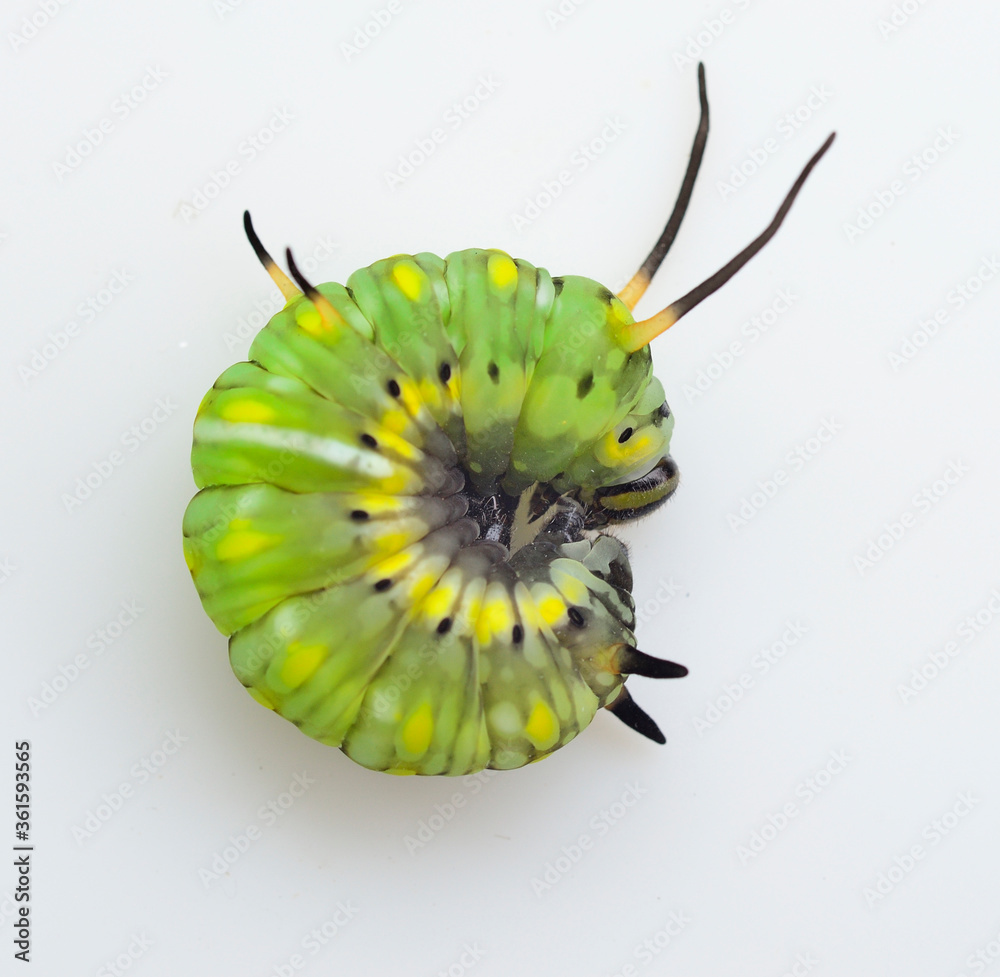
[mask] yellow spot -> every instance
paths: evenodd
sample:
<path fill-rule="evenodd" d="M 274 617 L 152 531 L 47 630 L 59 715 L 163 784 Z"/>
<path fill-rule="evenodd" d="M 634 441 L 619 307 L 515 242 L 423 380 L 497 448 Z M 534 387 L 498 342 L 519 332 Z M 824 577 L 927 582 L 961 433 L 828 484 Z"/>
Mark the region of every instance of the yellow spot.
<path fill-rule="evenodd" d="M 457 595 L 454 587 L 446 585 L 441 585 L 430 591 L 424 599 L 421 610 L 425 617 L 434 620 L 447 616 L 454 604 Z"/>
<path fill-rule="evenodd" d="M 411 585 L 409 591 L 409 596 L 413 602 L 418 602 L 422 600 L 438 581 L 440 575 L 431 573 L 425 573 L 418 576 Z"/>
<path fill-rule="evenodd" d="M 634 463 L 645 454 L 650 453 L 654 447 L 657 451 L 660 445 L 654 445 L 648 427 L 635 432 L 628 440 L 622 443 L 618 441 L 620 434 L 614 430 L 608 433 L 599 445 L 599 449 L 597 453 L 598 460 L 608 468 L 622 467 L 626 463 Z"/>
<path fill-rule="evenodd" d="M 329 328 L 324 322 L 320 313 L 312 303 L 304 302 L 299 307 L 294 314 L 295 321 L 302 330 L 313 336 L 320 336 Z"/>
<path fill-rule="evenodd" d="M 416 459 L 421 455 L 420 451 L 405 439 L 388 431 L 380 430 L 377 433 L 377 439 L 383 447 L 397 454 L 401 457 L 407 460 L 412 460 Z"/>
<path fill-rule="evenodd" d="M 418 757 L 423 755 L 429 747 L 432 738 L 434 727 L 433 714 L 429 703 L 424 702 L 406 721 L 400 732 L 400 744 L 404 752 L 412 757 Z"/>
<path fill-rule="evenodd" d="M 273 420 L 276 415 L 274 409 L 267 405 L 258 401 L 248 400 L 235 400 L 228 402 L 220 407 L 219 413 L 221 417 L 232 422 L 245 423 L 267 423 Z"/>
<path fill-rule="evenodd" d="M 500 290 L 507 290 L 509 286 L 516 283 L 518 275 L 515 263 L 509 256 L 503 253 L 490 254 L 487 265 L 488 276 L 494 285 Z"/>
<path fill-rule="evenodd" d="M 567 608 L 565 602 L 557 596 L 550 595 L 544 597 L 539 601 L 538 606 L 539 611 L 543 620 L 550 626 L 560 619 L 566 614 Z"/>
<path fill-rule="evenodd" d="M 276 704 L 272 701 L 270 696 L 265 692 L 254 687 L 252 687 L 247 689 L 250 695 L 260 704 L 269 709 L 273 710 L 276 708 Z"/>
<path fill-rule="evenodd" d="M 422 404 L 420 393 L 416 385 L 411 380 L 401 377 L 398 381 L 400 388 L 400 395 L 399 400 L 410 415 L 415 417 L 419 414 Z"/>
<path fill-rule="evenodd" d="M 480 643 L 484 645 L 489 643 L 494 636 L 509 636 L 515 622 L 509 602 L 505 595 L 501 597 L 492 597 L 485 602 L 476 624 L 476 636 Z"/>
<path fill-rule="evenodd" d="M 401 532 L 385 532 L 373 538 L 374 549 L 377 554 L 383 554 L 387 556 L 397 553 L 405 546 L 411 542 L 411 538 L 408 534 Z"/>
<path fill-rule="evenodd" d="M 357 505 L 352 504 L 351 508 L 363 508 L 371 514 L 391 513 L 398 512 L 402 507 L 398 498 L 376 493 L 360 493 L 356 496 Z"/>
<path fill-rule="evenodd" d="M 402 261 L 396 263 L 393 267 L 392 276 L 394 281 L 409 301 L 415 301 L 420 297 L 423 286 L 423 276 L 419 268 L 412 262 Z"/>
<path fill-rule="evenodd" d="M 220 540 L 216 547 L 216 558 L 222 561 L 240 560 L 256 554 L 274 545 L 281 540 L 280 536 L 257 532 L 252 530 L 238 530 L 230 532 Z"/>
<path fill-rule="evenodd" d="M 410 419 L 407 413 L 401 409 L 394 409 L 383 413 L 380 419 L 381 426 L 397 435 L 407 430 L 410 425 Z"/>
<path fill-rule="evenodd" d="M 320 644 L 304 646 L 297 642 L 293 642 L 289 646 L 287 656 L 280 672 L 280 681 L 291 689 L 297 688 L 313 676 L 326 657 L 327 651 L 326 647 Z"/>
<path fill-rule="evenodd" d="M 393 464 L 392 473 L 383 478 L 373 480 L 383 494 L 405 496 L 418 494 L 426 489 L 422 477 L 412 470 L 401 465 Z"/>
<path fill-rule="evenodd" d="M 554 744 L 557 738 L 559 727 L 557 719 L 549 706 L 539 699 L 532 710 L 525 727 L 525 733 L 537 748 L 544 749 Z"/>
<path fill-rule="evenodd" d="M 568 602 L 575 605 L 587 603 L 589 599 L 587 587 L 578 579 L 554 566 L 551 570 L 551 578 L 553 583 Z"/>
<path fill-rule="evenodd" d="M 409 566 L 414 562 L 414 555 L 408 551 L 403 551 L 387 558 L 376 565 L 374 569 L 373 573 L 378 574 L 379 578 L 390 577 Z"/>
<path fill-rule="evenodd" d="M 613 297 L 609 304 L 607 314 L 607 319 L 610 325 L 615 329 L 619 329 L 633 324 L 635 320 L 628 308 L 621 299 L 617 297 Z"/>
<path fill-rule="evenodd" d="M 438 408 L 443 404 L 441 390 L 438 384 L 427 378 L 419 380 L 419 394 L 425 404 L 432 410 Z"/>

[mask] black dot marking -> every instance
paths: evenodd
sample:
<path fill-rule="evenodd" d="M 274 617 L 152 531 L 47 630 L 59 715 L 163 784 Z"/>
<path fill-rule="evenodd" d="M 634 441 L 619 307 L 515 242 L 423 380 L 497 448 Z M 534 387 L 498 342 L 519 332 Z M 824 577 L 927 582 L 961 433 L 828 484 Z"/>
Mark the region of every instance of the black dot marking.
<path fill-rule="evenodd" d="M 445 362 L 440 365 L 439 372 L 439 378 L 443 384 L 447 384 L 451 377 L 452 373 L 450 364 Z"/>
<path fill-rule="evenodd" d="M 387 384 L 387 389 L 390 395 L 395 398 L 399 396 L 401 392 L 398 382 L 394 379 L 390 379 Z"/>
<path fill-rule="evenodd" d="M 584 399 L 594 386 L 594 377 L 592 372 L 589 372 L 579 380 L 577 388 L 577 395 L 578 399 Z"/>
<path fill-rule="evenodd" d="M 375 438 L 369 434 L 365 433 L 360 436 L 361 442 L 366 446 L 372 449 L 378 448 L 378 444 Z"/>
<path fill-rule="evenodd" d="M 374 589 L 379 592 L 383 592 L 392 587 L 393 583 L 391 579 L 387 578 L 383 578 L 374 584 Z"/>
<path fill-rule="evenodd" d="M 499 368 L 495 361 L 491 361 L 488 365 L 488 374 L 490 378 L 495 384 L 499 382 Z"/>
<path fill-rule="evenodd" d="M 583 615 L 579 609 L 575 607 L 570 607 L 568 611 L 568 615 L 571 623 L 577 627 L 583 627 L 585 623 L 585 620 Z"/>
<path fill-rule="evenodd" d="M 446 617 L 439 622 L 436 629 L 438 634 L 445 634 L 449 632 L 452 626 L 452 618 Z"/>
<path fill-rule="evenodd" d="M 665 401 L 659 409 L 660 416 L 665 419 L 669 417 L 671 413 L 671 411 L 667 403 Z"/>
<path fill-rule="evenodd" d="M 629 440 L 634 432 L 633 427 L 627 427 L 621 434 L 618 439 L 618 443 L 624 443 Z"/>
<path fill-rule="evenodd" d="M 611 305 L 616 296 L 607 289 L 602 287 L 598 293 L 599 298 L 606 304 Z"/>
<path fill-rule="evenodd" d="M 514 644 L 520 644 L 523 640 L 524 634 L 522 626 L 518 624 L 513 627 L 512 636 Z"/>
<path fill-rule="evenodd" d="M 564 286 L 564 280 L 561 278 L 553 278 L 552 281 L 556 297 L 560 294 Z"/>
<path fill-rule="evenodd" d="M 369 514 L 366 510 L 356 509 L 351 512 L 350 517 L 354 522 L 360 522 L 368 520 Z"/>

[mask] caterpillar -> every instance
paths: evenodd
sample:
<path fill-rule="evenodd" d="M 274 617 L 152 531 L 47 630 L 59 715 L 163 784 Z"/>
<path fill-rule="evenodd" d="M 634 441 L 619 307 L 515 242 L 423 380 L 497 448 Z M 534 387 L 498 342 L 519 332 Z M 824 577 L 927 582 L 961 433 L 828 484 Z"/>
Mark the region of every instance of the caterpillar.
<path fill-rule="evenodd" d="M 832 135 L 808 162 L 765 231 L 709 279 L 651 318 L 637 321 L 630 314 L 672 245 L 689 202 L 707 139 L 709 118 L 704 68 L 698 65 L 700 120 L 678 199 L 662 234 L 639 270 L 618 295 L 585 276 L 557 276 L 495 248 L 392 256 L 352 273 L 345 283 L 310 284 L 286 249 L 288 275 L 277 266 L 244 213 L 246 236 L 287 303 L 254 338 L 248 358 L 224 371 L 196 411 L 191 462 L 197 488 L 183 518 L 184 554 L 205 611 L 229 641 L 232 671 L 257 701 L 365 767 L 394 774 L 460 775 L 486 768 L 513 769 L 547 756 L 573 739 L 602 707 L 656 743 L 666 738 L 625 687 L 629 675 L 678 679 L 688 669 L 637 649 L 632 577 L 626 547 L 608 529 L 649 514 L 674 494 L 680 476 L 669 450 L 674 419 L 652 367 L 649 343 L 732 277 L 776 232 L 812 169 L 832 143 Z"/>

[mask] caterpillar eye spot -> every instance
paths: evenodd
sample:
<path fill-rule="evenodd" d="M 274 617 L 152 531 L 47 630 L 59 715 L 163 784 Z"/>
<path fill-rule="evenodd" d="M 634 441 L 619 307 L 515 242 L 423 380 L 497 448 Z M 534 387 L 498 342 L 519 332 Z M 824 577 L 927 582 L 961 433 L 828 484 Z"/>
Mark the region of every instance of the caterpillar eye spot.
<path fill-rule="evenodd" d="M 704 66 L 698 66 L 701 119 L 676 205 L 648 256 L 616 298 L 603 284 L 579 275 L 556 276 L 494 248 L 391 256 L 352 273 L 343 283 L 311 284 L 286 249 L 287 275 L 263 247 L 246 212 L 243 224 L 252 248 L 286 301 L 253 342 L 253 358 L 227 368 L 197 409 L 191 464 L 198 490 L 183 516 L 184 555 L 205 610 L 229 642 L 230 667 L 255 700 L 370 770 L 447 776 L 518 767 L 548 755 L 585 729 L 602 703 L 629 727 L 661 744 L 665 736 L 629 695 L 628 677 L 682 678 L 686 668 L 645 655 L 635 647 L 635 604 L 627 545 L 610 528 L 648 515 L 676 491 L 680 473 L 669 452 L 673 420 L 652 368 L 651 341 L 725 283 L 772 238 L 833 136 L 809 161 L 766 230 L 716 273 L 646 320 L 631 315 L 673 242 L 693 189 L 709 128 Z"/>

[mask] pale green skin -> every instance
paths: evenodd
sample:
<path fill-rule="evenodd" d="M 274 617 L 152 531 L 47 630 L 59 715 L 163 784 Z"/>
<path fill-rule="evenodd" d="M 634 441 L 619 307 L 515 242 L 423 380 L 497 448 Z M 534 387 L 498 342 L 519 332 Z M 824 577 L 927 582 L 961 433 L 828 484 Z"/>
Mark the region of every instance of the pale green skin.
<path fill-rule="evenodd" d="M 192 466 L 199 491 L 184 515 L 185 555 L 207 613 L 230 641 L 231 667 L 258 701 L 365 766 L 386 772 L 460 775 L 488 767 L 508 769 L 542 758 L 568 742 L 620 693 L 624 680 L 615 661 L 616 648 L 635 644 L 627 554 L 614 537 L 544 532 L 512 555 L 495 543 L 476 539 L 480 527 L 466 515 L 462 473 L 481 497 L 502 490 L 515 497 L 539 482 L 566 496 L 564 506 L 585 507 L 597 489 L 640 478 L 667 454 L 673 417 L 662 418 L 663 389 L 652 376 L 649 349 L 626 353 L 621 338 L 633 320 L 625 306 L 599 283 L 580 277 L 558 278 L 501 252 L 472 249 L 448 255 L 397 255 L 355 272 L 346 283 L 318 286 L 338 314 L 326 323 L 307 298 L 294 299 L 255 337 L 249 360 L 225 371 L 202 403 L 194 427 Z"/>

